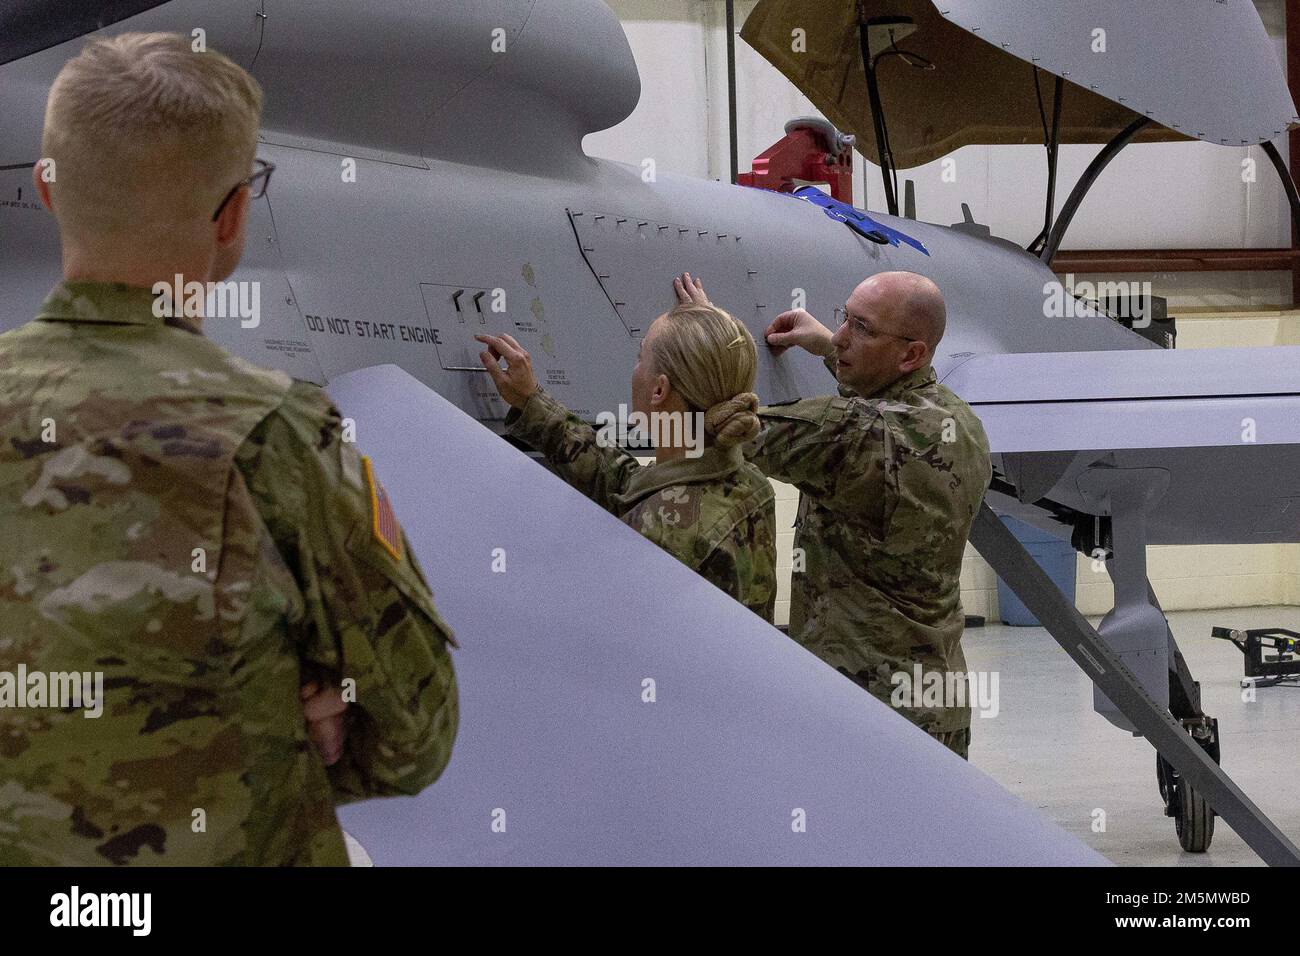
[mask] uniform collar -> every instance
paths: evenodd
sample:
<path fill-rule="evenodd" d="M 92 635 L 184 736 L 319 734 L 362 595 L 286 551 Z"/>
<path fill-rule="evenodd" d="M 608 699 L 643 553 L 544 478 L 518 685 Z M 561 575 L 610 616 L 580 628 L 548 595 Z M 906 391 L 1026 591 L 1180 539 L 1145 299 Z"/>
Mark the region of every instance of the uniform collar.
<path fill-rule="evenodd" d="M 78 281 L 64 281 L 55 286 L 45 300 L 36 318 L 45 321 L 60 321 L 149 326 L 171 325 L 194 332 L 199 330 L 185 319 L 170 319 L 158 316 L 154 312 L 156 297 L 151 289 L 118 283 Z"/>
<path fill-rule="evenodd" d="M 937 378 L 932 366 L 927 365 L 904 376 L 870 398 L 889 400 L 901 398 L 904 393 L 922 388 L 937 383 Z"/>
<path fill-rule="evenodd" d="M 635 501 L 672 485 L 701 483 L 722 478 L 735 472 L 744 463 L 743 450 L 738 444 L 725 448 L 715 446 L 706 448 L 698 458 L 687 458 L 651 465 L 641 469 L 633 475 L 624 494 L 625 498 Z"/>

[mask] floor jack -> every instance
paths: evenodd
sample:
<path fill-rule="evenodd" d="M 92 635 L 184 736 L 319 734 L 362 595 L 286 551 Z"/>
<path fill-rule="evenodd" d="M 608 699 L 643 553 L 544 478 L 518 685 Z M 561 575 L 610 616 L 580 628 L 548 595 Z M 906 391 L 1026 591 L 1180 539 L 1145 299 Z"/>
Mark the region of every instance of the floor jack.
<path fill-rule="evenodd" d="M 1211 637 L 1230 641 L 1243 653 L 1245 660 L 1241 686 L 1267 687 L 1282 684 L 1300 684 L 1300 633 L 1281 628 L 1241 630 L 1222 627 L 1212 627 Z"/>

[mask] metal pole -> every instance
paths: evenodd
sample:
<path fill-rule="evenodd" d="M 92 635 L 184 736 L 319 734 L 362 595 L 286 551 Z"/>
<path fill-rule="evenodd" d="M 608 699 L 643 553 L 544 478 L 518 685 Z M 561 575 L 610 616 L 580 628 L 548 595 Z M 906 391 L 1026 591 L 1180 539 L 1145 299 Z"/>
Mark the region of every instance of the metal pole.
<path fill-rule="evenodd" d="M 728 77 L 729 129 L 730 157 L 730 183 L 737 184 L 739 169 L 738 152 L 736 70 L 735 51 L 735 17 L 734 0 L 726 0 L 727 67 Z"/>
<path fill-rule="evenodd" d="M 1285 0 L 1286 55 L 1288 83 L 1293 100 L 1300 100 L 1300 0 Z M 1300 158 L 1300 126 L 1287 132 L 1288 151 L 1292 162 Z M 1293 308 L 1300 307 L 1300 262 L 1294 260 L 1291 267 L 1292 278 Z M 1300 223 L 1293 218 L 1290 244 L 1292 249 L 1300 248 Z"/>

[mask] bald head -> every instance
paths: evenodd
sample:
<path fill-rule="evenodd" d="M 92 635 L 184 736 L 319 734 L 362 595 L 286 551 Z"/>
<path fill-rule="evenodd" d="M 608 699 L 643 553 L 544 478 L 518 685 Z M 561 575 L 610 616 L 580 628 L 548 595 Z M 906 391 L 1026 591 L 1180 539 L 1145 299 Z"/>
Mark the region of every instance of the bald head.
<path fill-rule="evenodd" d="M 874 315 L 881 331 L 924 342 L 932 356 L 944 334 L 946 323 L 946 307 L 942 294 L 936 284 L 928 278 L 912 272 L 895 271 L 876 274 L 858 285 L 849 301 L 852 311 Z"/>
<path fill-rule="evenodd" d="M 916 273 L 896 271 L 874 275 L 857 286 L 846 302 L 845 320 L 831 338 L 835 351 L 835 373 L 840 382 L 864 397 L 875 395 L 903 377 L 928 367 L 944 333 L 946 312 L 942 294 L 932 281 Z"/>

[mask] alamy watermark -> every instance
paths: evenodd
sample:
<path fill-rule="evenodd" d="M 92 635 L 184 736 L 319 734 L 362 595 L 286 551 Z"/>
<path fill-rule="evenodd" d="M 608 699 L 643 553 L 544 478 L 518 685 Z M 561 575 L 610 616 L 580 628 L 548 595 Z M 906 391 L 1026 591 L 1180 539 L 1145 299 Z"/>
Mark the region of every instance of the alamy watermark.
<path fill-rule="evenodd" d="M 984 672 L 924 671 L 919 663 L 913 665 L 911 672 L 899 671 L 890 676 L 893 687 L 890 699 L 891 706 L 898 708 L 963 708 L 968 706 L 979 712 L 982 718 L 995 718 L 1000 711 L 999 694 L 999 672 Z"/>
<path fill-rule="evenodd" d="M 16 672 L 0 671 L 0 708 L 32 708 L 83 709 L 85 718 L 95 719 L 103 715 L 103 672 L 47 672 L 38 670 L 28 671 L 26 664 L 20 663 Z"/>
<path fill-rule="evenodd" d="M 655 448 L 685 448 L 687 459 L 699 458 L 703 454 L 705 431 L 703 412 L 652 411 L 648 413 L 636 411 L 629 412 L 626 405 L 619 404 L 617 412 L 604 411 L 596 415 L 596 440 L 599 447 L 617 447 L 644 444 L 643 438 L 648 438 Z"/>
<path fill-rule="evenodd" d="M 1076 318 L 1096 314 L 1096 304 L 1107 305 L 1108 310 L 1117 318 L 1132 320 L 1132 328 L 1145 328 L 1151 325 L 1153 314 L 1152 282 L 1130 281 L 1075 282 L 1075 276 L 1071 273 L 1066 275 L 1064 283 L 1055 279 L 1044 284 L 1044 316 L 1050 318 Z"/>
<path fill-rule="evenodd" d="M 67 893 L 57 893 L 51 896 L 50 926 L 62 928 L 91 927 L 117 927 L 130 928 L 136 937 L 151 935 L 152 894 L 148 892 L 81 892 L 79 885 L 73 885 Z"/>
<path fill-rule="evenodd" d="M 238 318 L 242 328 L 248 329 L 260 326 L 260 281 L 186 282 L 182 275 L 176 273 L 173 284 L 162 281 L 156 282 L 151 289 L 154 295 L 153 314 L 159 318 Z"/>

